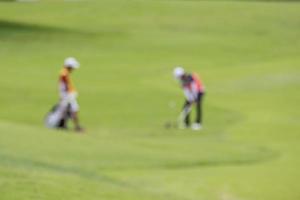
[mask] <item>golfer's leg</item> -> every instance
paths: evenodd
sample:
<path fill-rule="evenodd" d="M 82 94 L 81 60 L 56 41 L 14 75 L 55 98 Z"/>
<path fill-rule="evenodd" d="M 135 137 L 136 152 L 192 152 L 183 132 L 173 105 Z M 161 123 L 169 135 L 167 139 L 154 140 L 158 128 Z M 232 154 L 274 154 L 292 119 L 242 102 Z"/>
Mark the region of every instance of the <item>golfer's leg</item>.
<path fill-rule="evenodd" d="M 202 104 L 203 94 L 201 93 L 199 93 L 198 98 L 196 104 L 196 123 L 202 124 L 200 123 L 202 123 Z"/>
<path fill-rule="evenodd" d="M 66 126 L 65 117 L 67 113 L 68 106 L 68 102 L 66 98 L 65 98 L 61 99 L 61 100 L 57 107 L 59 114 L 59 120 L 57 126 L 57 128 L 67 128 Z"/>
<path fill-rule="evenodd" d="M 80 125 L 78 113 L 79 111 L 79 106 L 76 100 L 77 99 L 73 99 L 70 103 L 70 107 L 71 117 L 73 121 L 74 125 L 76 131 L 81 131 L 82 129 Z"/>
<path fill-rule="evenodd" d="M 78 116 L 78 112 L 72 112 L 71 116 L 76 130 L 79 130 L 81 128 L 80 125 Z"/>
<path fill-rule="evenodd" d="M 185 115 L 184 122 L 187 128 L 188 127 L 190 126 L 190 113 L 188 113 Z M 191 106 L 189 102 L 187 101 L 186 101 L 183 108 L 183 112 L 184 110 L 188 110 L 188 107 Z"/>
<path fill-rule="evenodd" d="M 68 103 L 64 112 L 62 116 L 62 118 L 59 125 L 59 128 L 67 129 L 68 128 L 67 126 L 68 120 L 70 117 L 70 111 L 71 107 L 70 103 Z"/>

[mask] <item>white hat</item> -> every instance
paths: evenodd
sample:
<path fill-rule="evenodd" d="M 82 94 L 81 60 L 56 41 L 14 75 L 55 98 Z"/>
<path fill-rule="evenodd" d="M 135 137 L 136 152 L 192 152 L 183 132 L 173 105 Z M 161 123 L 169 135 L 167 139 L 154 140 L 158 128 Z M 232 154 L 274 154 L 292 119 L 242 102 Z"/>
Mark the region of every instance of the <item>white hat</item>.
<path fill-rule="evenodd" d="M 65 59 L 64 64 L 65 67 L 68 67 L 76 69 L 79 68 L 80 65 L 78 61 L 73 57 L 69 57 Z"/>
<path fill-rule="evenodd" d="M 184 69 L 181 67 L 179 66 L 175 68 L 173 72 L 173 74 L 176 79 L 180 79 L 185 73 Z"/>

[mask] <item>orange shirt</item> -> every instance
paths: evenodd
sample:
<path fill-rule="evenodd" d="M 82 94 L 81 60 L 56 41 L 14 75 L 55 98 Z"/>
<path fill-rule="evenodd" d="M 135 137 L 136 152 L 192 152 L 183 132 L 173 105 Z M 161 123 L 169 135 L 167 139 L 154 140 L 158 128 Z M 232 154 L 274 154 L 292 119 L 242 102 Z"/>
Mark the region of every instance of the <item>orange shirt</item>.
<path fill-rule="evenodd" d="M 59 83 L 60 91 L 62 94 L 76 92 L 76 90 L 72 81 L 70 77 L 70 71 L 69 73 L 68 69 L 64 68 L 60 71 L 59 79 Z"/>
<path fill-rule="evenodd" d="M 193 72 L 192 77 L 196 85 L 197 90 L 200 92 L 204 92 L 205 88 L 204 89 L 204 85 L 202 81 L 199 76 L 195 73 L 194 74 Z"/>
<path fill-rule="evenodd" d="M 199 93 L 204 93 L 205 88 L 201 80 L 197 74 L 195 73 L 191 74 L 187 74 L 182 80 L 181 78 L 181 82 L 183 90 L 185 96 L 188 101 L 193 102 L 197 100 Z"/>

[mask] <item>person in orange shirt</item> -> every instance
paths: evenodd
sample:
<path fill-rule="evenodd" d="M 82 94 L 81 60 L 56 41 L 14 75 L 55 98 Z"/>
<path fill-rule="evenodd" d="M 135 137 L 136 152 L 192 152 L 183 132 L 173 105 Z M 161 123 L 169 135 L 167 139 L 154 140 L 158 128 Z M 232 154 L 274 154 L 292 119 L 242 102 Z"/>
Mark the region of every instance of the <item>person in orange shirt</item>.
<path fill-rule="evenodd" d="M 193 123 L 191 128 L 194 130 L 198 130 L 202 129 L 202 103 L 205 90 L 205 88 L 201 80 L 197 74 L 195 73 L 190 74 L 185 72 L 185 70 L 181 67 L 176 67 L 173 72 L 175 78 L 179 81 L 184 93 L 186 99 L 184 105 L 183 110 L 180 116 L 180 123 L 184 122 L 184 126 L 181 128 L 186 128 L 190 126 L 190 116 L 191 108 L 193 104 L 196 106 L 196 118 L 195 123 Z"/>
<path fill-rule="evenodd" d="M 79 106 L 77 101 L 78 93 L 71 79 L 71 74 L 74 70 L 79 68 L 80 64 L 79 63 L 75 58 L 71 57 L 65 59 L 63 68 L 60 72 L 59 79 L 59 91 L 60 99 L 59 108 L 63 114 L 62 115 L 68 117 L 63 117 L 59 125 L 58 126 L 62 128 L 66 128 L 66 121 L 69 116 L 72 120 L 76 131 L 83 131 L 82 127 L 80 126 L 78 113 L 79 111 Z"/>

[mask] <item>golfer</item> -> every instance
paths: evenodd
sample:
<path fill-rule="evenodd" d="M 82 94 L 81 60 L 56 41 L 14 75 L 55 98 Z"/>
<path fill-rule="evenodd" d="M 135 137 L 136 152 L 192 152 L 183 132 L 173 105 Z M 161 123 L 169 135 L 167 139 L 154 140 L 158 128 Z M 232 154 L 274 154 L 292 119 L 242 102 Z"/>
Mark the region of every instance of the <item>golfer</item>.
<path fill-rule="evenodd" d="M 185 70 L 181 67 L 176 67 L 173 72 L 174 74 L 175 79 L 179 81 L 182 88 L 186 99 L 184 105 L 182 113 L 180 117 L 181 123 L 182 124 L 181 128 L 186 128 L 190 127 L 190 114 L 192 105 L 195 105 L 196 109 L 196 118 L 195 123 L 192 124 L 191 128 L 194 130 L 201 130 L 202 128 L 202 103 L 205 89 L 203 84 L 201 80 L 197 74 L 195 73 L 190 74 L 185 72 Z"/>
<path fill-rule="evenodd" d="M 62 128 L 66 128 L 66 121 L 69 118 L 71 118 L 74 124 L 75 130 L 76 131 L 82 132 L 83 130 L 81 126 L 80 126 L 78 113 L 79 111 L 79 106 L 77 100 L 78 93 L 77 92 L 75 88 L 71 79 L 71 74 L 74 70 L 79 68 L 80 64 L 79 63 L 75 58 L 71 57 L 67 58 L 66 58 L 64 62 L 64 66 L 60 73 L 59 78 L 59 90 L 60 100 L 59 107 L 66 117 L 65 118 L 66 120 L 61 121 L 60 127 Z"/>

